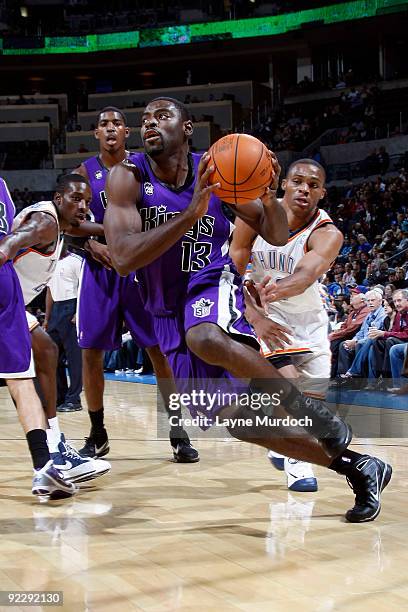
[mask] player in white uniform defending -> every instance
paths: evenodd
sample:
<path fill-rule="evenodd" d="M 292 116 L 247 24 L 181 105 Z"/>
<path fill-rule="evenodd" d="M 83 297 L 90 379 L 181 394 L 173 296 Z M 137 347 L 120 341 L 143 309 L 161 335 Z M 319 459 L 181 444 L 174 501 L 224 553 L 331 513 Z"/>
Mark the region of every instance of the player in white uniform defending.
<path fill-rule="evenodd" d="M 291 164 L 281 187 L 286 192 L 281 202 L 287 213 L 290 232 L 287 245 L 278 247 L 268 244 L 241 220 L 237 220 L 231 248 L 231 255 L 240 272 L 244 274 L 248 261 L 252 259 L 247 275 L 248 283 L 259 283 L 258 288 L 265 308 L 261 308 L 253 284 L 249 289 L 253 297 L 247 299 L 247 317 L 261 340 L 261 351 L 286 377 L 292 378 L 304 393 L 312 397 L 325 398 L 330 376 L 331 353 L 328 338 L 328 318 L 320 294 L 318 280 L 329 268 L 337 256 L 343 240 L 341 232 L 335 228 L 328 214 L 317 206 L 325 194 L 325 173 L 323 168 L 313 160 L 304 159 Z M 274 466 L 286 472 L 289 489 L 297 491 L 317 491 L 317 483 L 310 464 L 283 457 L 271 451 L 267 453 Z M 254 297 L 258 300 L 258 307 L 254 302 Z"/>
<path fill-rule="evenodd" d="M 14 219 L 12 233 L 3 240 L 2 249 L 13 262 L 22 288 L 24 301 L 26 307 L 43 290 L 50 280 L 61 252 L 63 241 L 61 232 L 84 222 L 91 196 L 88 182 L 81 176 L 72 174 L 63 177 L 59 182 L 53 201 L 43 201 L 23 209 Z M 56 386 L 57 348 L 49 336 L 41 328 L 36 318 L 27 312 L 27 319 L 30 331 L 40 393 L 48 421 L 47 440 L 53 462 L 68 481 L 79 482 L 95 478 L 109 471 L 110 465 L 107 461 L 83 459 L 65 440 L 64 434 L 60 432 L 56 408 Z"/>

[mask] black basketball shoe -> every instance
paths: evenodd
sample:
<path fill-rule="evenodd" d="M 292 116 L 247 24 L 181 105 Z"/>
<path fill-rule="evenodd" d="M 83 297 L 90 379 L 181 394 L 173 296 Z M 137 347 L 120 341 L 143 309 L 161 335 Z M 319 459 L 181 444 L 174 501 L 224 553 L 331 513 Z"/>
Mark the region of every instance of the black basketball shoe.
<path fill-rule="evenodd" d="M 374 520 L 380 512 L 381 508 L 381 493 L 388 484 L 392 475 L 392 467 L 377 458 L 366 455 L 362 455 L 355 463 L 350 466 L 350 470 L 346 475 L 347 481 L 349 485 L 353 490 L 355 494 L 355 504 L 353 508 L 348 511 L 345 516 L 347 521 L 355 523 L 366 522 Z"/>
<path fill-rule="evenodd" d="M 89 457 L 95 459 L 100 458 L 108 454 L 110 449 L 109 446 L 109 442 L 107 434 L 105 427 L 102 432 L 95 435 L 91 428 L 90 436 L 85 438 L 85 443 L 84 447 L 79 450 L 79 454 L 83 457 Z"/>
<path fill-rule="evenodd" d="M 189 438 L 187 434 L 185 434 L 185 437 L 180 438 L 170 437 L 170 441 L 173 452 L 174 461 L 180 463 L 194 463 L 199 461 L 200 459 L 198 451 L 192 446 Z"/>

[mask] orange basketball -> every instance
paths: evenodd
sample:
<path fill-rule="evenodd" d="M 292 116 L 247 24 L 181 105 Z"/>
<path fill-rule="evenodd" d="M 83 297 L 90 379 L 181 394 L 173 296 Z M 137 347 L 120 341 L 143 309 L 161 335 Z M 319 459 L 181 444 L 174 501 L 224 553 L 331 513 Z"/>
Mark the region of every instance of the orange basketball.
<path fill-rule="evenodd" d="M 215 170 L 208 181 L 212 184 L 219 182 L 221 186 L 213 192 L 222 200 L 231 204 L 246 204 L 263 195 L 267 187 L 271 184 L 274 173 L 270 153 L 264 144 L 256 138 L 247 134 L 232 134 L 224 137 L 213 144 L 209 151 L 211 158 L 209 164 L 215 165 Z"/>

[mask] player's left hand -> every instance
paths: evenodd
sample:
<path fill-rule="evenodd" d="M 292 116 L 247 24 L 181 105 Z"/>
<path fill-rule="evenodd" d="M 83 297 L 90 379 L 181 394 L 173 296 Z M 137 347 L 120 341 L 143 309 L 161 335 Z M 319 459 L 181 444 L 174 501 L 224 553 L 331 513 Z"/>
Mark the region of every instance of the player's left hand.
<path fill-rule="evenodd" d="M 278 188 L 281 169 L 280 165 L 276 156 L 270 149 L 271 161 L 273 169 L 273 175 L 271 184 L 266 189 L 264 194 L 261 198 L 264 207 L 270 207 L 275 203 L 276 199 L 276 192 Z"/>
<path fill-rule="evenodd" d="M 273 351 L 277 348 L 283 348 L 287 345 L 291 345 L 290 331 L 288 328 L 273 321 L 267 317 L 257 319 L 253 326 L 258 338 L 261 338 L 269 350 Z"/>
<path fill-rule="evenodd" d="M 266 308 L 269 303 L 279 300 L 278 289 L 278 284 L 271 281 L 271 276 L 266 276 L 261 282 L 256 285 L 257 290 L 263 307 Z"/>

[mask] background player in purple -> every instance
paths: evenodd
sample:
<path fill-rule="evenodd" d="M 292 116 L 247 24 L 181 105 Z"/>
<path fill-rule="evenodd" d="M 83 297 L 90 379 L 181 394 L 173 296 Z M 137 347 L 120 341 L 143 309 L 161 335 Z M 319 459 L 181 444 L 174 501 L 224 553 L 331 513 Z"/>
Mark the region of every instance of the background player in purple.
<path fill-rule="evenodd" d="M 42 201 L 23 209 L 14 220 L 12 233 L 5 237 L 2 243 L 2 249 L 9 259 L 13 259 L 14 267 L 20 282 L 25 306 L 29 305 L 48 283 L 52 276 L 60 256 L 63 239 L 62 232 L 79 225 L 85 220 L 91 195 L 89 183 L 80 175 L 71 174 L 61 177 L 57 184 L 53 201 Z M 81 457 L 74 448 L 67 443 L 63 434 L 60 430 L 56 409 L 57 386 L 56 377 L 58 350 L 53 341 L 32 315 L 26 315 L 35 321 L 29 325 L 40 396 L 43 401 L 44 408 L 49 426 L 46 430 L 48 445 L 54 465 L 61 471 L 65 479 L 76 482 L 92 479 L 107 472 L 111 465 L 105 461 Z M 75 335 L 73 341 L 77 342 Z"/>
<path fill-rule="evenodd" d="M 304 397 L 259 354 L 258 345 L 243 315 L 244 307 L 241 281 L 228 254 L 229 225 L 222 213 L 222 203 L 212 193 L 216 185 L 208 185 L 208 179 L 215 168 L 208 166 L 209 156 L 190 155 L 187 144 L 193 128 L 187 109 L 177 100 L 164 97 L 150 101 L 144 112 L 141 131 L 146 153 L 132 156 L 133 163 L 126 162 L 113 167 L 107 183 L 108 206 L 104 221 L 105 231 L 113 263 L 122 275 L 135 270 L 142 286 L 145 303 L 154 316 L 156 334 L 161 348 L 170 361 L 176 380 L 189 378 L 201 382 L 209 377 L 246 379 L 253 378 L 261 389 L 267 392 L 278 391 L 285 410 L 298 418 L 308 416 L 313 424 L 303 428 L 311 435 L 292 438 L 289 430 L 282 427 L 281 438 L 268 426 L 230 426 L 229 430 L 236 437 L 296 458 L 326 466 L 347 476 L 356 494 L 355 506 L 345 515 L 350 522 L 372 521 L 380 512 L 380 494 L 391 478 L 391 467 L 378 459 L 360 455 L 347 449 L 352 436 L 349 427 L 338 417 L 333 416 L 323 402 Z M 274 183 L 260 201 L 234 208 L 235 212 L 270 244 L 286 244 L 288 232 L 286 215 L 277 200 Z M 253 422 L 254 413 L 245 406 L 217 406 L 222 417 L 231 416 Z M 279 378 L 279 386 L 270 381 Z M 206 413 L 205 404 L 200 409 Z"/>
<path fill-rule="evenodd" d="M 84 264 L 79 291 L 77 324 L 79 344 L 83 350 L 83 382 L 92 426 L 90 434 L 80 452 L 84 457 L 101 457 L 109 453 L 109 442 L 104 423 L 103 395 L 104 391 L 103 359 L 104 351 L 119 348 L 121 344 L 122 325 L 124 320 L 137 345 L 147 350 L 158 380 L 163 381 L 160 390 L 167 405 L 167 395 L 174 390 L 174 385 L 163 384 L 171 379 L 171 371 L 167 361 L 159 349 L 153 328 L 152 317 L 144 308 L 134 274 L 122 279 L 112 267 L 109 252 L 104 239 L 103 221 L 106 207 L 105 182 L 109 169 L 129 157 L 125 146 L 129 131 L 124 113 L 115 107 L 106 107 L 98 114 L 95 135 L 100 145 L 100 154 L 84 162 L 76 171 L 90 180 L 92 191 L 91 207 L 92 222 L 83 224 L 76 235 L 98 235 L 98 239 L 88 239 L 86 247 L 92 257 L 88 257 Z M 181 426 L 174 425 L 178 419 L 171 419 L 170 440 L 175 460 L 181 462 L 195 462 L 199 460 L 198 452 L 192 447 L 187 434 Z"/>
<path fill-rule="evenodd" d="M 47 495 L 53 498 L 71 497 L 76 491 L 76 485 L 64 481 L 61 473 L 56 470 L 50 457 L 45 429 L 44 413 L 32 380 L 35 375 L 31 351 L 31 342 L 26 317 L 22 292 L 18 279 L 8 255 L 1 250 L 2 243 L 11 230 L 15 209 L 6 184 L 3 179 L 0 179 L 0 378 L 5 379 L 11 395 L 16 405 L 18 416 L 24 431 L 32 458 L 34 470 L 32 493 L 36 495 Z"/>

